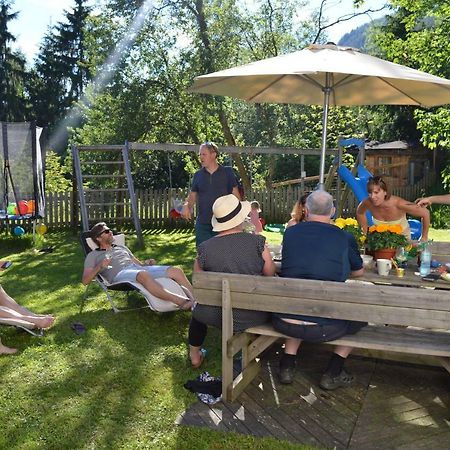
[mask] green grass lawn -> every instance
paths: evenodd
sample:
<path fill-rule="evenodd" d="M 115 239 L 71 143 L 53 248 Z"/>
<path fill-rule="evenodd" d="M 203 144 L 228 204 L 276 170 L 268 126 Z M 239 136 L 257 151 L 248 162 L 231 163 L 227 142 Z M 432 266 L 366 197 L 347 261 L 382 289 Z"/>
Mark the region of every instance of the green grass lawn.
<path fill-rule="evenodd" d="M 84 288 L 80 282 L 83 260 L 78 238 L 68 233 L 48 233 L 41 245 L 55 245 L 55 252 L 47 254 L 28 249 L 19 251 L 18 241 L 0 237 L 0 258 L 13 261 L 11 268 L 1 273 L 0 280 L 5 290 L 25 306 L 39 313 L 54 313 L 57 318 L 56 324 L 39 339 L 10 327 L 0 327 L 0 336 L 4 344 L 19 348 L 18 355 L 0 357 L 0 394 L 2 431 L 0 435 L 0 448 L 35 449 L 97 448 L 260 449 L 305 448 L 278 441 L 174 425 L 177 415 L 198 399 L 182 386 L 189 379 L 195 378 L 199 372 L 191 369 L 187 359 L 187 331 L 190 314 L 186 312 L 159 314 L 144 310 L 113 314 L 102 291 L 94 285 L 90 286 L 88 299 L 80 313 Z M 195 250 L 194 237 L 190 232 L 171 232 L 157 231 L 145 235 L 147 250 L 136 251 L 137 257 L 151 256 L 164 263 L 181 265 L 190 277 Z M 206 369 L 213 375 L 220 375 L 220 333 L 210 329 L 206 343 L 209 353 Z M 78 336 L 69 328 L 73 322 L 82 322 L 88 331 Z M 133 295 L 131 304 L 143 304 L 141 297 Z M 125 307 L 125 300 L 119 302 Z"/>
<path fill-rule="evenodd" d="M 39 313 L 54 313 L 57 318 L 56 325 L 41 338 L 36 338 L 10 327 L 0 327 L 0 336 L 5 344 L 20 348 L 17 356 L 0 356 L 0 421 L 2 425 L 0 448 L 34 449 L 115 448 L 231 449 L 273 449 L 306 448 L 270 439 L 263 439 L 174 425 L 176 417 L 197 399 L 182 386 L 185 382 L 196 377 L 198 372 L 191 369 L 187 359 L 187 331 L 190 314 L 186 312 L 159 314 L 144 310 L 113 314 L 103 292 L 95 285 L 90 286 L 88 299 L 80 312 L 84 288 L 80 282 L 84 258 L 77 237 L 69 233 L 48 233 L 39 245 L 55 245 L 55 252 L 47 254 L 21 248 L 19 242 L 0 236 L 0 259 L 13 260 L 13 266 L 0 274 L 0 282 L 7 291 L 22 304 Z M 194 238 L 191 232 L 153 231 L 145 235 L 146 251 L 135 251 L 138 257 L 153 257 L 163 263 L 180 265 L 190 277 L 195 250 Z M 206 369 L 213 375 L 220 375 L 220 332 L 210 329 L 205 345 L 209 351 Z M 450 233 L 445 230 L 433 230 L 430 237 L 436 240 L 450 240 Z M 78 336 L 69 328 L 73 322 L 82 322 L 88 331 Z M 280 233 L 265 233 L 269 243 L 279 243 L 283 237 Z M 134 305 L 144 304 L 139 296 L 133 295 L 130 302 Z M 119 301 L 125 307 L 125 300 Z"/>

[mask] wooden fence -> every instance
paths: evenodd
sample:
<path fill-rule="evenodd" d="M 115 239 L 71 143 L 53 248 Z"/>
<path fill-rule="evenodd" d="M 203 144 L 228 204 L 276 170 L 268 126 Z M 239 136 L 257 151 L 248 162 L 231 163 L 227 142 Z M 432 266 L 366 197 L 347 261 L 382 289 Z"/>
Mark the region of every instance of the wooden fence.
<path fill-rule="evenodd" d="M 187 195 L 187 190 L 177 189 L 163 189 L 159 190 L 141 190 L 136 192 L 139 215 L 143 229 L 174 228 L 191 228 L 194 223 L 170 218 L 169 213 L 176 201 L 184 201 Z M 260 203 L 262 214 L 267 223 L 285 223 L 290 217 L 290 212 L 294 203 L 302 194 L 300 187 L 292 186 L 283 186 L 270 191 L 260 190 L 246 193 L 247 200 L 256 200 Z M 48 193 L 46 197 L 46 216 L 44 221 L 50 230 L 69 228 L 79 228 L 81 222 L 78 210 L 74 213 L 72 193 L 68 192 L 61 193 Z M 412 201 L 423 195 L 423 191 L 434 183 L 435 178 L 432 172 L 424 178 L 412 186 L 401 187 L 393 189 L 393 194 Z M 103 207 L 98 206 L 95 216 L 109 223 L 117 223 L 115 209 L 108 206 Z M 344 217 L 354 217 L 358 202 L 351 191 L 343 210 Z M 130 215 L 131 208 L 129 202 L 124 207 L 124 215 Z M 334 194 L 334 189 L 330 192 Z"/>

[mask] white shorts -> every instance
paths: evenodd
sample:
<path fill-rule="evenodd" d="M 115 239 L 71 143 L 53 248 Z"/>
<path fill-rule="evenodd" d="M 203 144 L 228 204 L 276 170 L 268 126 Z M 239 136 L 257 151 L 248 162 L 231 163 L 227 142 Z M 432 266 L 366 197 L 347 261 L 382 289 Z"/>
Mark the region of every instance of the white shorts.
<path fill-rule="evenodd" d="M 167 271 L 171 266 L 154 265 L 148 266 L 143 266 L 132 264 L 119 272 L 113 280 L 113 283 L 124 282 L 137 282 L 136 278 L 139 272 L 146 271 L 154 278 L 162 278 L 167 277 Z"/>

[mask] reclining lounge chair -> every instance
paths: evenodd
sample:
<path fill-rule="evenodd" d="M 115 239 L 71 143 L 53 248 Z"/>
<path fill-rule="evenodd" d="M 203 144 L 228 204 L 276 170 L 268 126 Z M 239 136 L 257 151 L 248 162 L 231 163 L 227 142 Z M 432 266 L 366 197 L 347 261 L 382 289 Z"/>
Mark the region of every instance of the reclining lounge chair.
<path fill-rule="evenodd" d="M 129 311 L 137 308 L 119 309 L 113 300 L 110 291 L 118 291 L 127 292 L 127 296 L 130 291 L 137 291 L 143 295 L 148 305 L 141 308 L 149 308 L 154 311 L 161 312 L 166 312 L 178 310 L 178 306 L 171 302 L 163 300 L 154 296 L 139 283 L 134 282 L 110 283 L 98 273 L 94 281 L 103 289 L 114 312 Z M 165 289 L 177 294 L 185 295 L 183 290 L 180 285 L 173 280 L 168 278 L 158 278 L 154 280 L 162 285 Z M 82 232 L 80 238 L 82 247 L 85 255 L 94 250 L 98 247 L 89 236 L 89 232 Z M 125 236 L 122 234 L 114 234 L 114 242 L 118 245 L 125 245 Z M 83 299 L 83 305 L 87 296 L 88 284 Z"/>

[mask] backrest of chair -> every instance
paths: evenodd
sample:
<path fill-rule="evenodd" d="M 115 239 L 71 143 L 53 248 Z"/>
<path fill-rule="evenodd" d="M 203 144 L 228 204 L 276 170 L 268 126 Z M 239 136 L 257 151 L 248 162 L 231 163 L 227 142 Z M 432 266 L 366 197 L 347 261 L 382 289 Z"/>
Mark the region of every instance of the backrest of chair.
<path fill-rule="evenodd" d="M 87 243 L 87 238 L 91 239 L 90 237 L 90 233 L 89 231 L 85 231 L 80 234 L 80 243 L 81 245 L 85 256 L 92 251 L 92 250 Z"/>

